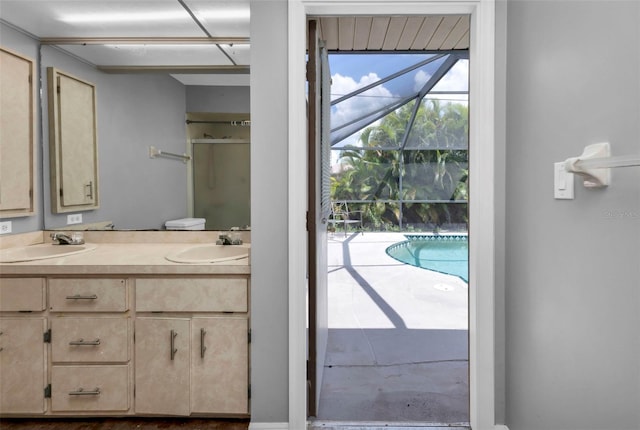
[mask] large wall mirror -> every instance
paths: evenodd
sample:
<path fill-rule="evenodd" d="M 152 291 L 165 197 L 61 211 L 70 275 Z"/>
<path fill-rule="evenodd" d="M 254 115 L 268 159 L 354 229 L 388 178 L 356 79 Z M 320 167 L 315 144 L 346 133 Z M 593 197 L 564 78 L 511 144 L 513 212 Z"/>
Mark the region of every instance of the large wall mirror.
<path fill-rule="evenodd" d="M 72 229 L 79 225 L 88 229 L 155 230 L 164 229 L 166 221 L 191 217 L 206 218 L 205 229 L 216 230 L 250 226 L 249 165 L 250 130 L 249 97 L 249 0 L 146 0 L 142 1 L 102 0 L 83 2 L 23 0 L 2 1 L 2 23 L 32 36 L 39 42 L 40 93 L 42 152 L 42 209 L 45 229 Z M 52 205 L 52 191 L 49 136 L 47 68 L 51 68 L 94 85 L 96 102 L 97 168 L 100 202 L 96 209 L 61 212 Z M 87 168 L 82 162 L 69 162 L 62 168 L 79 171 Z"/>

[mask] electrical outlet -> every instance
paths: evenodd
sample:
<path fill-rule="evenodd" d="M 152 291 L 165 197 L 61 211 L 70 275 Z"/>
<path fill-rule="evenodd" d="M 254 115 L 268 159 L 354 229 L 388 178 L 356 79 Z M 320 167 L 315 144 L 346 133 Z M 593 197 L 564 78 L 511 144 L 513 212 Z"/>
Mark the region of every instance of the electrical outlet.
<path fill-rule="evenodd" d="M 6 221 L 4 222 L 0 222 L 0 234 L 7 234 L 12 232 L 12 222 L 10 221 Z"/>
<path fill-rule="evenodd" d="M 82 214 L 70 214 L 68 215 L 67 216 L 67 225 L 74 224 L 81 224 L 82 222 Z"/>

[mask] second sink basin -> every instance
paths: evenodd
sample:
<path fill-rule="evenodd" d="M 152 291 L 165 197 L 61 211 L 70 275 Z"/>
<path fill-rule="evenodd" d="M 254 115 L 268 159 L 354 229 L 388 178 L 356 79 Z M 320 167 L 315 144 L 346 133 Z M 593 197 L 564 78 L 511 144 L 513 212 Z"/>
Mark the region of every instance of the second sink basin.
<path fill-rule="evenodd" d="M 220 262 L 240 259 L 248 257 L 249 253 L 249 249 L 243 246 L 223 245 L 216 245 L 208 244 L 190 247 L 167 255 L 165 258 L 170 261 L 180 263 L 189 263 L 193 264 L 202 263 L 216 263 Z"/>
<path fill-rule="evenodd" d="M 0 263 L 7 263 L 31 261 L 52 258 L 68 256 L 93 250 L 98 246 L 94 244 L 70 245 L 37 244 L 33 245 L 0 250 Z"/>

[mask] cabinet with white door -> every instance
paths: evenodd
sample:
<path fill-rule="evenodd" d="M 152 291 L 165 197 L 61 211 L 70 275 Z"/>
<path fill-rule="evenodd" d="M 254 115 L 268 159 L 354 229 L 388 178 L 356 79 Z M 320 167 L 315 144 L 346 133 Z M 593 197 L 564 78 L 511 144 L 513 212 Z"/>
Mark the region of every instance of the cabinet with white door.
<path fill-rule="evenodd" d="M 0 273 L 0 416 L 185 416 L 248 417 L 250 409 L 249 346 L 250 342 L 249 274 L 182 275 L 90 274 L 44 274 L 40 276 L 14 276 Z"/>
<path fill-rule="evenodd" d="M 28 277 L 24 278 L 0 278 L 0 414 L 43 414 L 46 410 L 45 392 L 47 387 L 46 378 L 46 362 L 47 352 L 45 340 L 46 326 L 45 309 L 46 305 L 45 288 L 45 278 Z"/>
<path fill-rule="evenodd" d="M 249 412 L 249 382 L 248 361 L 249 350 L 248 281 L 247 277 L 191 278 L 141 278 L 136 280 L 135 363 L 135 413 L 143 414 L 246 416 Z"/>

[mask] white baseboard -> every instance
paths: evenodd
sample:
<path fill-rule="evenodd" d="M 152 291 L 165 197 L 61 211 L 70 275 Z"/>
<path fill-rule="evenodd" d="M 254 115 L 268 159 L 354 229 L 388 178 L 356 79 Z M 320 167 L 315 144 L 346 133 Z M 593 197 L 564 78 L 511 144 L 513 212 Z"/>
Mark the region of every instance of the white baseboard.
<path fill-rule="evenodd" d="M 289 430 L 289 425 L 287 422 L 275 423 L 262 423 L 250 422 L 249 426 L 249 430 Z"/>
<path fill-rule="evenodd" d="M 249 430 L 289 430 L 289 424 L 285 422 L 279 423 L 260 423 L 250 422 L 249 426 Z M 493 430 L 509 430 L 507 426 L 502 424 L 496 424 Z"/>

